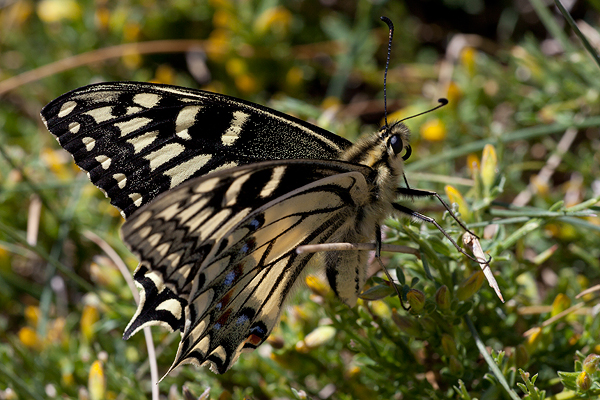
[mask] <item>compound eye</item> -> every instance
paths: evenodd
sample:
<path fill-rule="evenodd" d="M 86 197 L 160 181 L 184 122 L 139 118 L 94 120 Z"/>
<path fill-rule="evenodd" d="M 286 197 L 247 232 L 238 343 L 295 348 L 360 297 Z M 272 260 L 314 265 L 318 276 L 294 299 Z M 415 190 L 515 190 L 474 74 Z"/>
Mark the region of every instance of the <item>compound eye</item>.
<path fill-rule="evenodd" d="M 404 146 L 401 138 L 399 134 L 395 134 L 391 136 L 389 140 L 389 144 L 393 151 L 395 155 L 397 155 L 402 151 Z"/>

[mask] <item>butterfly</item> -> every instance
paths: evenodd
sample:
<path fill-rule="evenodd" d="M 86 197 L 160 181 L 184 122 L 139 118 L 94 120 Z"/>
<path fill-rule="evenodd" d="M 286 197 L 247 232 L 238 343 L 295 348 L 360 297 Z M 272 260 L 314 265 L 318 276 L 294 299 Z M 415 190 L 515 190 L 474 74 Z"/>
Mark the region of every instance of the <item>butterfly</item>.
<path fill-rule="evenodd" d="M 279 319 L 282 307 L 293 286 L 302 278 L 316 253 L 295 251 L 303 245 L 381 242 L 381 222 L 390 215 L 404 214 L 437 224 L 434 220 L 395 202 L 399 196 L 439 196 L 433 192 L 399 186 L 405 159 L 410 155 L 409 130 L 403 122 L 384 125 L 379 131 L 354 143 L 302 120 L 256 104 L 221 94 L 166 85 L 136 82 L 115 82 L 89 85 L 64 94 L 45 106 L 40 114 L 47 128 L 118 209 L 126 220 L 122 228 L 123 240 L 141 261 L 133 276 L 141 291 L 138 309 L 124 332 L 125 340 L 144 327 L 158 324 L 183 333 L 172 369 L 182 364 L 209 365 L 214 372 L 225 373 L 244 351 L 251 351 L 265 341 Z M 319 263 L 334 293 L 349 306 L 354 306 L 367 278 L 367 250 L 345 251 L 334 249 L 320 254 Z"/>

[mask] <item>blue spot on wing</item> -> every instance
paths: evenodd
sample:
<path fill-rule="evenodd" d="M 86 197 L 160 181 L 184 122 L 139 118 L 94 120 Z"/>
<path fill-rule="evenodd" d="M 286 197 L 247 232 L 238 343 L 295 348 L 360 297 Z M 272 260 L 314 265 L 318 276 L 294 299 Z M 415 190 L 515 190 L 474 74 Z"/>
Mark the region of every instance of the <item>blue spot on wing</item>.
<path fill-rule="evenodd" d="M 235 279 L 236 275 L 235 271 L 230 271 L 225 278 L 224 282 L 222 283 L 226 286 L 230 286 L 233 282 Z"/>

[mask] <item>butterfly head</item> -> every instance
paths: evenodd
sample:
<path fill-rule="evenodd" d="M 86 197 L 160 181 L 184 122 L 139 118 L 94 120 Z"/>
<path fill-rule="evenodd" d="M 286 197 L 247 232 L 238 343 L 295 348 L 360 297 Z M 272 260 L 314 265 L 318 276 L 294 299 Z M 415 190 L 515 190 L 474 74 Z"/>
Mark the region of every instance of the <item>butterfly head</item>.
<path fill-rule="evenodd" d="M 379 131 L 380 139 L 386 143 L 388 157 L 393 158 L 399 157 L 401 153 L 405 153 L 400 157 L 405 161 L 410 157 L 412 150 L 409 143 L 410 135 L 409 129 L 401 122 L 397 122 L 389 126 L 383 126 Z"/>

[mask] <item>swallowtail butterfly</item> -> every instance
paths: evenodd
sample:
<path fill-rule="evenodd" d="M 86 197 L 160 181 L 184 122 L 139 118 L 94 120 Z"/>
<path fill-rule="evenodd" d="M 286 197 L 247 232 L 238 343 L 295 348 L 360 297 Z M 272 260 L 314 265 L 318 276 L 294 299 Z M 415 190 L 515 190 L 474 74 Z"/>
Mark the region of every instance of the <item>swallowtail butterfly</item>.
<path fill-rule="evenodd" d="M 380 242 L 380 225 L 387 216 L 402 213 L 431 222 L 436 222 L 395 202 L 400 195 L 421 196 L 438 195 L 398 185 L 403 173 L 403 157 L 410 155 L 409 130 L 401 121 L 384 127 L 354 144 L 317 126 L 262 106 L 220 94 L 165 85 L 133 82 L 91 84 L 64 94 L 45 106 L 40 114 L 46 126 L 89 177 L 121 211 L 126 221 L 121 229 L 124 241 L 142 261 L 133 275 L 141 291 L 141 303 L 123 335 L 126 339 L 145 326 L 160 325 L 183 333 L 173 368 L 184 363 L 209 364 L 214 372 L 223 373 L 231 367 L 242 351 L 255 349 L 266 340 L 279 318 L 283 303 L 315 254 L 296 252 L 297 247 L 310 244 Z M 320 261 L 330 285 L 342 301 L 353 307 L 365 284 L 368 250 L 321 252 Z"/>

